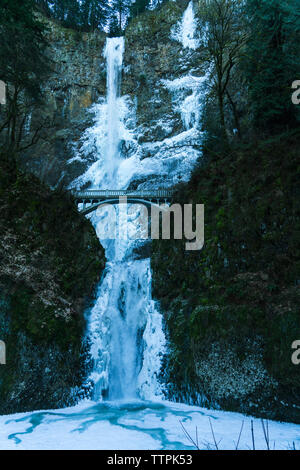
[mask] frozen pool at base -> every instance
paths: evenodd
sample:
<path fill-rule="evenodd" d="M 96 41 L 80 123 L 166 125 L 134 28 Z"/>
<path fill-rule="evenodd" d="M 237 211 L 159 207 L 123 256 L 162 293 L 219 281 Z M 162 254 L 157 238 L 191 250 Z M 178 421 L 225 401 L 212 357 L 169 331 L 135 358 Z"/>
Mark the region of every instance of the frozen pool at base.
<path fill-rule="evenodd" d="M 266 445 L 262 425 L 260 420 L 234 413 L 210 410 L 186 405 L 167 402 L 154 402 L 134 401 L 132 402 L 105 402 L 101 403 L 85 402 L 74 407 L 56 410 L 39 411 L 0 416 L 0 449 L 4 450 L 14 449 L 25 450 L 38 449 L 65 450 L 73 449 L 86 450 L 90 449 L 117 450 L 189 450 L 194 448 L 188 440 L 182 427 L 181 423 L 195 440 L 196 430 L 200 449 L 214 448 L 210 422 L 220 449 L 235 449 L 243 420 L 243 429 L 240 440 L 239 449 L 252 449 L 251 426 L 251 419 L 253 419 L 256 449 L 266 449 Z M 300 425 L 268 421 L 270 448 L 291 450 L 294 444 L 296 449 L 300 449 Z"/>

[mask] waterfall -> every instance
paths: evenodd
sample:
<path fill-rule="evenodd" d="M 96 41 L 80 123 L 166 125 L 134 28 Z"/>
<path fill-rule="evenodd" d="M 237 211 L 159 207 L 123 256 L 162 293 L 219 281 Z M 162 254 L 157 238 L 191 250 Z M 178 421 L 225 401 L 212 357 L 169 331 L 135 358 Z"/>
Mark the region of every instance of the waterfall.
<path fill-rule="evenodd" d="M 199 41 L 197 37 L 196 31 L 197 27 L 197 23 L 194 12 L 193 1 L 190 1 L 187 8 L 184 13 L 181 21 L 173 28 L 171 36 L 174 39 L 178 41 L 182 44 L 184 48 L 188 48 L 194 50 L 199 46 Z"/>
<path fill-rule="evenodd" d="M 87 334 L 90 340 L 93 370 L 87 382 L 93 384 L 94 399 L 152 399 L 165 393 L 159 379 L 162 358 L 166 351 L 166 340 L 163 332 L 162 319 L 151 296 L 151 278 L 150 259 L 136 259 L 136 249 L 143 249 L 142 242 L 129 239 L 126 235 L 125 224 L 130 234 L 135 232 L 140 207 L 136 205 L 128 207 L 129 217 L 125 217 L 122 205 L 102 207 L 88 216 L 95 227 L 99 239 L 105 249 L 107 261 L 106 269 L 99 287 L 96 303 L 89 314 Z M 94 124 L 84 132 L 75 159 L 92 158 L 93 162 L 84 173 L 73 182 L 72 186 L 78 189 L 84 185 L 94 189 L 127 189 L 132 182 L 138 189 L 167 188 L 181 181 L 189 180 L 193 167 L 202 153 L 188 145 L 191 139 L 201 139 L 204 133 L 200 131 L 201 111 L 205 96 L 205 82 L 208 76 L 200 77 L 189 75 L 171 81 L 165 80 L 161 83 L 172 93 L 174 108 L 181 116 L 184 131 L 162 141 L 139 143 L 140 129 L 136 124 L 136 105 L 132 97 L 121 95 L 121 82 L 123 58 L 125 46 L 123 37 L 107 39 L 104 51 L 107 67 L 107 95 L 92 106 L 91 111 L 95 117 Z M 117 217 L 117 238 L 113 240 L 104 235 L 112 217 Z M 123 155 L 124 148 L 131 151 Z M 173 147 L 180 143 L 179 150 Z M 144 159 L 145 152 L 151 155 Z"/>
<path fill-rule="evenodd" d="M 118 103 L 118 99 L 120 95 L 121 75 L 123 59 L 124 45 L 124 37 L 119 38 L 112 38 L 106 42 L 104 53 L 107 63 L 107 140 L 106 159 L 110 162 L 111 176 L 111 181 L 114 177 L 120 155 L 119 156 L 120 129 L 120 112 Z"/>
<path fill-rule="evenodd" d="M 159 373 L 161 357 L 164 351 L 165 340 L 162 328 L 162 320 L 151 297 L 151 275 L 149 259 L 135 260 L 130 253 L 134 241 L 128 239 L 106 240 L 99 236 L 100 240 L 106 251 L 107 265 L 98 293 L 97 300 L 89 316 L 88 329 L 94 366 L 90 379 L 94 386 L 94 399 L 132 399 L 137 397 L 150 399 L 162 393 L 157 377 Z M 99 104 L 99 123 L 92 137 L 100 136 L 102 141 L 99 147 L 99 160 L 88 175 L 92 188 L 113 189 L 123 189 L 121 164 L 124 160 L 120 152 L 120 141 L 123 133 L 122 112 L 123 101 L 120 95 L 121 78 L 124 47 L 124 37 L 107 39 L 104 54 L 107 64 L 107 102 Z M 104 233 L 103 228 L 111 215 L 110 208 L 102 208 L 92 214 L 91 220 L 98 234 Z M 118 221 L 118 229 L 122 234 L 123 228 L 122 207 L 115 208 Z"/>

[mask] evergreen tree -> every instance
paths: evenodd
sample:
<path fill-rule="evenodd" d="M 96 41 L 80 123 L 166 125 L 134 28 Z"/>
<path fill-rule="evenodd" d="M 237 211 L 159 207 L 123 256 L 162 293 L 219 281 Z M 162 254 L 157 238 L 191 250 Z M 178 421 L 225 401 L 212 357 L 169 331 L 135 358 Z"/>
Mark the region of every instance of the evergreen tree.
<path fill-rule="evenodd" d="M 112 9 L 113 13 L 118 19 L 118 23 L 119 31 L 122 32 L 125 28 L 130 11 L 130 8 L 132 4 L 132 0 L 112 0 Z"/>
<path fill-rule="evenodd" d="M 70 28 L 87 31 L 90 30 L 101 29 L 103 30 L 107 24 L 110 14 L 111 8 L 109 2 L 106 0 L 36 0 L 36 3 L 43 12 L 57 20 L 64 26 Z"/>
<path fill-rule="evenodd" d="M 291 84 L 299 75 L 300 66 L 299 57 L 300 25 L 300 6 L 298 0 L 247 0 L 247 10 L 251 35 L 247 47 L 244 66 L 248 80 L 250 93 L 250 102 L 256 126 L 270 130 L 295 123 L 297 110 L 291 101 Z"/>
<path fill-rule="evenodd" d="M 110 11 L 110 7 L 107 0 L 83 0 L 81 7 L 81 24 L 84 29 L 93 29 L 91 30 L 99 29 L 103 30 L 107 23 L 109 17 Z"/>
<path fill-rule="evenodd" d="M 151 1 L 149 0 L 135 0 L 135 1 L 131 6 L 130 10 L 130 14 L 131 18 L 133 18 L 138 15 L 144 12 L 150 5 Z"/>
<path fill-rule="evenodd" d="M 38 7 L 42 12 L 48 16 L 52 15 L 51 14 L 51 10 L 50 7 L 52 3 L 51 1 L 47 0 L 36 0 L 36 3 Z"/>
<path fill-rule="evenodd" d="M 119 20 L 117 16 L 116 15 L 112 15 L 109 20 L 109 36 L 112 37 L 117 37 L 121 35 L 122 34 L 122 30 L 120 30 L 119 24 Z"/>
<path fill-rule="evenodd" d="M 66 0 L 66 16 L 64 21 L 64 25 L 71 28 L 78 29 L 80 28 L 81 15 L 80 8 L 80 3 L 76 0 Z"/>
<path fill-rule="evenodd" d="M 61 22 L 65 26 L 67 27 L 80 28 L 80 3 L 76 0 L 52 0 L 51 3 L 53 13 L 53 17 Z"/>
<path fill-rule="evenodd" d="M 66 14 L 66 6 L 68 0 L 53 0 L 51 3 L 53 15 L 54 18 L 62 22 L 64 22 Z"/>

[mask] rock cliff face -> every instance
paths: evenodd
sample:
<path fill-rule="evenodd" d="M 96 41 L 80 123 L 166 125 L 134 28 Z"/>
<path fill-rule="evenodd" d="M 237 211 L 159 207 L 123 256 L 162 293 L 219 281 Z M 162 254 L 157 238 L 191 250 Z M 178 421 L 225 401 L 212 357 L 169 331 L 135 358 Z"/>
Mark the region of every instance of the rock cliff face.
<path fill-rule="evenodd" d="M 11 160 L 0 160 L 0 262 L 0 339 L 6 343 L 6 364 L 0 367 L 0 414 L 6 413 L 64 406 L 75 402 L 85 374 L 86 351 L 82 341 L 85 328 L 84 312 L 92 301 L 95 287 L 100 278 L 105 262 L 104 252 L 90 223 L 78 213 L 75 205 L 67 194 L 51 191 L 34 177 L 16 172 Z"/>
<path fill-rule="evenodd" d="M 124 62 L 125 67 L 123 93 L 129 95 L 136 101 L 137 119 L 137 125 L 139 126 L 140 142 L 157 142 L 185 131 L 178 108 L 172 104 L 172 94 L 163 83 L 164 79 L 171 81 L 189 74 L 197 67 L 197 75 L 203 74 L 201 67 L 201 56 L 198 51 L 183 46 L 179 41 L 174 39 L 172 32 L 181 21 L 183 12 L 188 3 L 184 1 L 174 3 L 170 2 L 163 8 L 158 11 L 149 12 L 133 20 L 126 32 L 126 42 Z M 190 89 L 185 93 L 190 95 Z M 184 94 L 184 86 L 181 90 Z"/>
<path fill-rule="evenodd" d="M 44 88 L 45 93 L 43 105 L 28 117 L 28 132 L 32 131 L 42 121 L 46 119 L 46 126 L 37 145 L 33 147 L 22 157 L 29 171 L 33 172 L 42 180 L 55 187 L 60 183 L 69 182 L 74 175 L 65 163 L 73 157 L 73 146 L 92 121 L 89 109 L 92 103 L 105 93 L 105 66 L 102 52 L 105 42 L 105 35 L 98 32 L 92 33 L 81 33 L 68 29 L 63 28 L 55 23 L 47 20 L 49 31 L 47 36 L 50 44 L 49 53 L 52 71 Z M 77 173 L 83 169 L 79 167 Z"/>
<path fill-rule="evenodd" d="M 177 143 L 184 151 L 184 147 L 197 151 L 197 135 L 191 131 L 194 126 L 193 121 L 185 126 L 183 114 L 187 112 L 188 120 L 197 121 L 197 99 L 195 95 L 195 110 L 181 110 L 180 106 L 188 96 L 193 96 L 197 79 L 206 73 L 201 67 L 201 52 L 193 47 L 183 47 L 181 35 L 175 32 L 181 28 L 182 16 L 188 4 L 186 0 L 166 3 L 160 10 L 150 11 L 134 19 L 126 30 L 124 63 L 121 93 L 124 97 L 128 110 L 124 123 L 133 137 L 121 146 L 124 159 L 133 152 L 140 152 L 143 158 L 157 154 L 159 158 L 162 150 L 172 156 L 175 152 L 172 138 L 179 136 Z M 32 131 L 36 124 L 46 117 L 50 127 L 44 130 L 43 139 L 23 157 L 26 167 L 41 179 L 55 188 L 60 183 L 65 186 L 82 174 L 95 159 L 95 154 L 92 150 L 82 158 L 82 138 L 86 129 L 91 127 L 94 117 L 92 104 L 106 97 L 106 65 L 103 53 L 106 37 L 100 33 L 77 33 L 49 21 L 49 36 L 50 45 L 49 54 L 52 60 L 53 70 L 45 86 L 45 104 L 30 117 L 29 121 Z M 191 83 L 177 81 L 192 75 Z"/>
<path fill-rule="evenodd" d="M 298 156 L 300 131 L 291 135 L 257 143 L 238 151 L 234 150 L 229 155 L 220 153 L 197 169 L 187 185 L 182 185 L 177 197 L 182 204 L 187 200 L 205 204 L 205 245 L 201 251 L 187 252 L 182 240 L 155 240 L 152 244 L 152 280 L 153 296 L 160 301 L 167 328 L 169 347 L 164 369 L 165 379 L 169 384 L 169 398 L 246 413 L 269 419 L 300 422 L 300 380 L 298 367 L 292 361 L 292 344 L 300 335 L 300 306 L 299 269 L 295 256 L 297 249 L 297 230 L 290 229 L 297 226 L 297 201 L 296 197 Z M 288 152 L 287 159 L 281 157 Z"/>

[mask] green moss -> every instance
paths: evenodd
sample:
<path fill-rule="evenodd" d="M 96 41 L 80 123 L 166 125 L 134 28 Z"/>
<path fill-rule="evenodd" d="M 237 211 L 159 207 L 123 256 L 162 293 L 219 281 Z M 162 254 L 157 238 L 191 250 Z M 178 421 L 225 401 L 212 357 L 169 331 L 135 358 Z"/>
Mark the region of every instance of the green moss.
<path fill-rule="evenodd" d="M 300 297 L 296 282 L 299 277 L 299 222 L 297 188 L 299 173 L 298 157 L 300 140 L 299 131 L 250 145 L 233 149 L 230 155 L 222 154 L 211 156 L 206 148 L 204 152 L 205 163 L 196 170 L 190 183 L 178 188 L 177 200 L 183 204 L 189 201 L 205 204 L 205 244 L 202 252 L 186 252 L 182 241 L 154 241 L 152 258 L 153 282 L 153 295 L 159 300 L 164 313 L 171 346 L 171 350 L 165 370 L 169 371 L 169 378 L 175 385 L 178 396 L 183 396 L 187 389 L 205 393 L 209 383 L 202 383 L 196 369 L 197 362 L 209 356 L 213 344 L 219 344 L 221 349 L 235 352 L 235 358 L 241 369 L 246 355 L 242 352 L 251 350 L 254 358 L 257 341 L 261 346 L 262 363 L 257 365 L 258 369 L 264 366 L 266 373 L 265 382 L 267 391 L 269 380 L 277 384 L 275 388 L 269 387 L 269 397 L 259 388 L 247 398 L 232 401 L 229 396 L 218 404 L 238 411 L 258 413 L 246 404 L 266 401 L 262 412 L 263 416 L 300 421 L 299 411 L 294 405 L 300 402 L 300 379 L 297 367 L 291 363 L 291 343 L 300 336 Z M 212 405 L 220 398 L 216 388 L 211 393 L 208 404 Z M 230 368 L 228 364 L 228 381 L 230 376 Z"/>
<path fill-rule="evenodd" d="M 0 174 L 6 176 L 0 179 L 0 234 L 2 241 L 0 249 L 0 303 L 6 307 L 1 310 L 0 337 L 7 344 L 7 365 L 0 368 L 0 409 L 2 413 L 20 411 L 31 409 L 64 406 L 72 401 L 72 390 L 82 383 L 84 371 L 83 340 L 85 325 L 84 310 L 92 304 L 94 290 L 99 280 L 105 264 L 104 252 L 90 223 L 79 213 L 69 194 L 51 190 L 32 176 L 22 174 L 12 165 L 11 161 L 3 158 L 0 164 Z"/>

